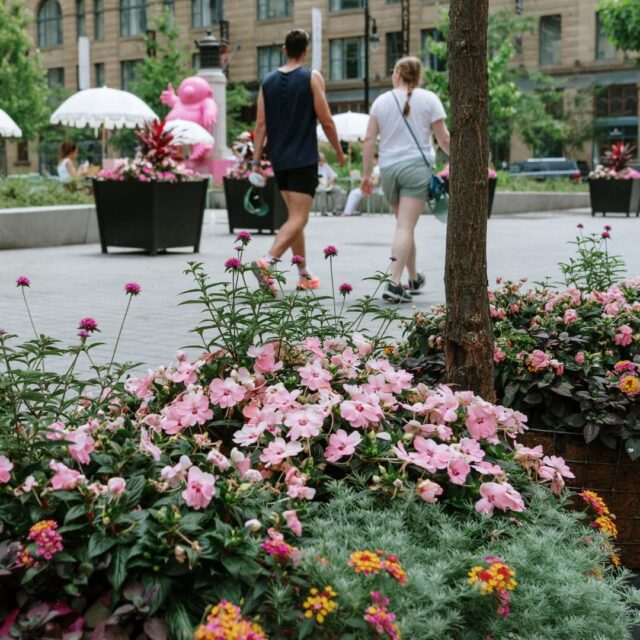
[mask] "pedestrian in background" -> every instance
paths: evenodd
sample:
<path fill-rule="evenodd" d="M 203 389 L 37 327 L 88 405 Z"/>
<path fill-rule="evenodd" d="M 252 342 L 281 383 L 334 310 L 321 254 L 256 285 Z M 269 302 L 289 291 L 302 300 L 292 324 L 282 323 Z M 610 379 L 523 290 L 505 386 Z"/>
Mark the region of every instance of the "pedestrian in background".
<path fill-rule="evenodd" d="M 382 189 L 396 217 L 396 228 L 392 246 L 393 259 L 389 279 L 381 296 L 387 301 L 407 303 L 422 290 L 426 282 L 425 274 L 417 271 L 416 262 L 415 227 L 426 202 L 429 183 L 435 158 L 433 133 L 441 149 L 449 155 L 450 135 L 445 122 L 446 114 L 441 101 L 435 93 L 419 87 L 422 75 L 422 65 L 417 57 L 404 57 L 397 62 L 392 73 L 393 88 L 379 96 L 373 103 L 363 148 L 363 174 L 361 188 L 366 197 L 372 193 L 372 162 L 376 138 L 380 135 L 379 154 Z M 405 268 L 408 273 L 408 288 L 404 288 L 401 281 Z"/>

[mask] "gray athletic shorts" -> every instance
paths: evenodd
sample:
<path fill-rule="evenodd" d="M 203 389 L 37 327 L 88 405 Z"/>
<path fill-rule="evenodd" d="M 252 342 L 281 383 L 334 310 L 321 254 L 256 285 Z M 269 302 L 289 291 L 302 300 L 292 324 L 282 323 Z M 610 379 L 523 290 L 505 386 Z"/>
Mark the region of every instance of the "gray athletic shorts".
<path fill-rule="evenodd" d="M 408 197 L 426 200 L 429 182 L 431 177 L 431 169 L 427 167 L 422 158 L 414 158 L 385 167 L 381 169 L 381 184 L 384 195 L 389 204 L 397 205 L 401 197 Z"/>

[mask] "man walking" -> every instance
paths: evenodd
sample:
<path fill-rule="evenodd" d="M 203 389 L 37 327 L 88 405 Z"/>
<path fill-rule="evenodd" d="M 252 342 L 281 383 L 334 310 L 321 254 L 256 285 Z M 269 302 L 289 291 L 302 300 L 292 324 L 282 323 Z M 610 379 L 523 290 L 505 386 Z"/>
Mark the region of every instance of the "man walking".
<path fill-rule="evenodd" d="M 269 268 L 290 248 L 293 254 L 303 259 L 298 265 L 300 279 L 297 287 L 304 289 L 314 289 L 320 286 L 320 280 L 311 274 L 306 265 L 304 229 L 307 224 L 318 182 L 318 155 L 316 125 L 318 119 L 337 156 L 338 165 L 343 166 L 344 157 L 326 98 L 324 81 L 320 73 L 304 66 L 309 44 L 309 36 L 303 29 L 293 29 L 286 37 L 283 49 L 286 56 L 286 64 L 267 75 L 262 84 L 257 103 L 257 120 L 254 138 L 253 172 L 258 172 L 265 142 L 274 171 L 276 182 L 288 209 L 288 219 L 281 227 L 267 255 L 253 263 L 253 269 L 262 287 L 275 294 L 275 285 L 269 277 Z"/>

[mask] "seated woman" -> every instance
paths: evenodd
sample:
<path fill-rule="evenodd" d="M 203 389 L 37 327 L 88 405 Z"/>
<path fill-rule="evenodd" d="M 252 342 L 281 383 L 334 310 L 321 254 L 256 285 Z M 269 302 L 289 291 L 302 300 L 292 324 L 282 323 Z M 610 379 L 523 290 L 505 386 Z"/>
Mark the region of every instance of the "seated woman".
<path fill-rule="evenodd" d="M 342 214 L 344 216 L 360 215 L 357 209 L 364 195 L 361 189 L 358 187 L 353 189 L 349 192 L 344 210 Z M 382 194 L 382 190 L 380 184 L 380 169 L 378 163 L 379 157 L 377 151 L 374 155 L 374 166 L 372 172 L 371 181 L 373 188 L 371 193 Z"/>
<path fill-rule="evenodd" d="M 66 140 L 61 143 L 59 153 L 59 162 L 57 166 L 57 174 L 61 181 L 66 182 L 76 179 L 85 177 L 86 173 L 86 168 L 82 167 L 77 167 L 76 163 L 78 155 L 78 148 L 75 142 Z"/>

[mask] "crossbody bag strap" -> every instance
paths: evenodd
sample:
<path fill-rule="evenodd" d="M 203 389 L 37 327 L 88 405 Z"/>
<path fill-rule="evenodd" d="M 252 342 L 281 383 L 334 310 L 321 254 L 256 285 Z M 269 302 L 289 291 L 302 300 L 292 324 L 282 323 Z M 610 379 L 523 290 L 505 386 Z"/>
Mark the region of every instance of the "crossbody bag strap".
<path fill-rule="evenodd" d="M 397 105 L 400 112 L 401 116 L 411 135 L 426 165 L 430 169 L 432 168 L 423 151 L 420 145 L 418 140 L 409 124 L 407 119 L 403 112 L 397 97 L 392 89 L 391 93 Z"/>

